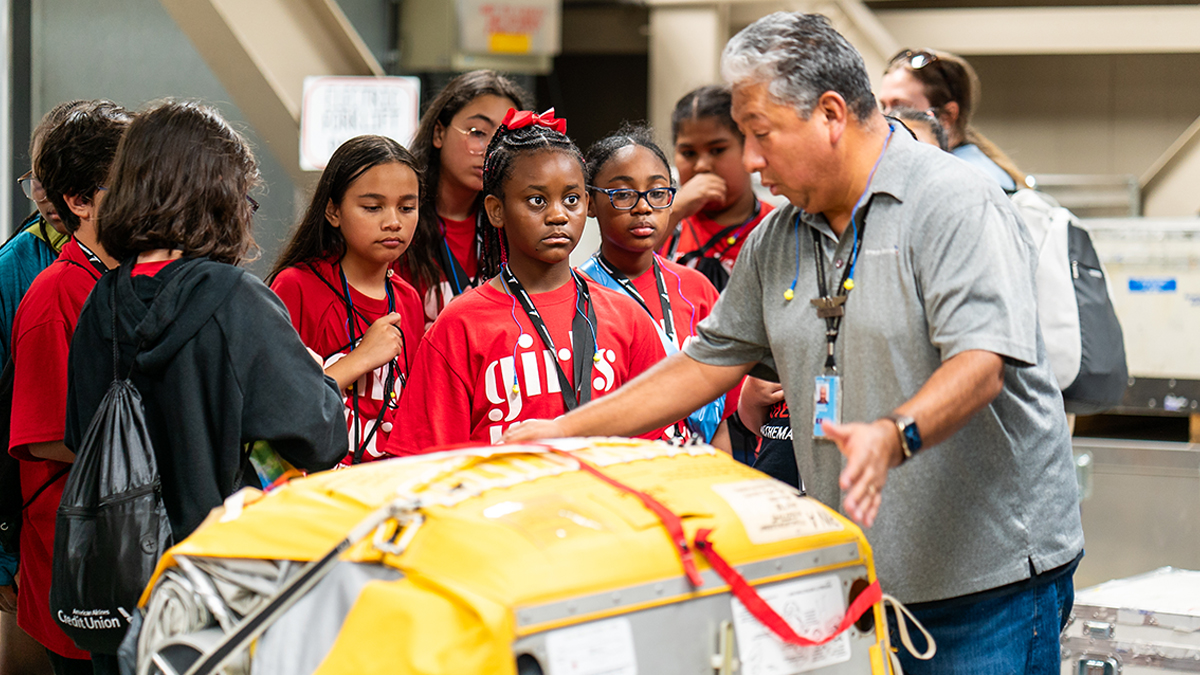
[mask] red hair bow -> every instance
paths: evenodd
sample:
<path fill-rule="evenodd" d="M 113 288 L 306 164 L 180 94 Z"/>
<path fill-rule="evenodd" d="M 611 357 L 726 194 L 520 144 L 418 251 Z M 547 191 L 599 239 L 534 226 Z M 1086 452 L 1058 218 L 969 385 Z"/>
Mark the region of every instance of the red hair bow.
<path fill-rule="evenodd" d="M 550 108 L 540 115 L 531 111 L 519 111 L 511 107 L 504 118 L 502 124 L 511 130 L 519 129 L 533 125 L 543 126 L 563 134 L 566 134 L 566 120 L 554 118 L 554 108 Z"/>

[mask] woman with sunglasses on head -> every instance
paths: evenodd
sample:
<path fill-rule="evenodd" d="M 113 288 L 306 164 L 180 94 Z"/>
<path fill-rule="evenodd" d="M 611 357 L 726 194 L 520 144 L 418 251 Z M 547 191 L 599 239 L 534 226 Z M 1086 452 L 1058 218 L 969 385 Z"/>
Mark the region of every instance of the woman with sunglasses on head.
<path fill-rule="evenodd" d="M 499 271 L 500 253 L 481 227 L 487 227 L 482 207 L 483 168 L 486 148 L 506 112 L 511 108 L 524 109 L 530 107 L 531 97 L 521 87 L 494 71 L 480 70 L 462 74 L 452 79 L 427 107 L 410 148 L 424 172 L 426 186 L 421 192 L 418 223 L 409 248 L 397 265 L 401 275 L 415 287 L 423 300 L 427 328 L 449 301 L 495 275 Z"/>
<path fill-rule="evenodd" d="M 1025 175 L 1006 154 L 971 125 L 971 119 L 979 104 L 981 88 L 977 74 L 966 60 L 951 53 L 925 49 L 901 51 L 890 60 L 879 89 L 879 100 L 885 114 L 890 114 L 893 109 L 908 108 L 931 111 L 946 130 L 951 152 L 996 179 L 1005 191 L 1011 193 L 1025 186 Z"/>

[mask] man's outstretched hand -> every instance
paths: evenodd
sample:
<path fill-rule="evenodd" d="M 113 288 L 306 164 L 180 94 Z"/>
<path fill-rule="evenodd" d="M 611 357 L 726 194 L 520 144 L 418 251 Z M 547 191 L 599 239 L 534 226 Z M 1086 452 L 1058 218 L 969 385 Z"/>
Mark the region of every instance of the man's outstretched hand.
<path fill-rule="evenodd" d="M 567 435 L 563 430 L 558 420 L 532 419 L 519 422 L 511 426 L 504 434 L 502 438 L 502 443 L 522 443 L 551 438 L 561 438 Z"/>
<path fill-rule="evenodd" d="M 837 444 L 838 448 L 847 459 L 847 463 L 839 478 L 839 486 L 845 493 L 843 508 L 850 518 L 867 528 L 872 526 L 881 504 L 883 487 L 886 483 L 888 470 L 901 462 L 900 442 L 896 427 L 890 420 L 878 420 L 872 423 L 858 423 L 836 424 L 826 421 L 821 424 L 826 436 Z"/>

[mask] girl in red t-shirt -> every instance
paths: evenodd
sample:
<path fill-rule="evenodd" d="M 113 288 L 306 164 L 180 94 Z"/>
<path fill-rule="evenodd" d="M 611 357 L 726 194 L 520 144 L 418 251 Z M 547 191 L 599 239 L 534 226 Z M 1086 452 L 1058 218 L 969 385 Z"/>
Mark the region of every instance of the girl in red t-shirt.
<path fill-rule="evenodd" d="M 392 434 L 387 451 L 402 455 L 426 452 L 438 446 L 468 442 L 495 443 L 510 425 L 530 418 L 553 418 L 621 385 L 665 356 L 663 346 L 649 317 L 630 298 L 590 282 L 571 268 L 569 258 L 584 228 L 588 199 L 582 159 L 576 146 L 565 136 L 565 121 L 553 119 L 552 110 L 540 116 L 513 110 L 506 115 L 489 146 L 484 177 L 485 210 L 492 226 L 487 233 L 507 255 L 498 275 L 454 301 L 440 315 L 421 343 L 402 402 L 404 434 Z"/>
<path fill-rule="evenodd" d="M 679 224 L 660 252 L 666 256 L 702 272 L 711 280 L 719 291 L 723 289 L 746 237 L 773 208 L 757 199 L 741 160 L 744 138 L 731 117 L 731 95 L 728 87 L 712 85 L 693 90 L 679 100 L 672 114 L 672 133 L 675 146 L 675 160 L 681 184 L 672 209 L 671 224 Z"/>
<path fill-rule="evenodd" d="M 433 321 L 449 301 L 496 274 L 499 268 L 499 252 L 483 234 L 488 228 L 482 214 L 482 175 L 485 151 L 493 133 L 508 109 L 529 107 L 531 98 L 523 89 L 493 70 L 467 72 L 452 79 L 427 107 L 411 145 L 413 153 L 427 174 L 426 188 L 421 198 L 418 224 L 408 251 L 398 265 L 398 270 L 419 292 L 424 304 L 427 325 Z"/>
<path fill-rule="evenodd" d="M 291 319 L 304 344 L 322 358 L 326 374 L 334 379 L 345 396 L 350 452 L 343 465 L 380 458 L 392 427 L 405 374 L 424 331 L 424 317 L 419 297 L 413 287 L 393 273 L 392 266 L 409 245 L 416 226 L 419 197 L 419 170 L 414 156 L 391 138 L 367 135 L 350 139 L 335 151 L 321 177 L 307 211 L 267 280 L 288 308 Z"/>
<path fill-rule="evenodd" d="M 702 273 L 657 256 L 655 249 L 667 235 L 672 204 L 676 191 L 672 186 L 669 162 L 646 126 L 627 126 L 593 144 L 584 156 L 590 193 L 589 214 L 597 219 L 601 234 L 600 250 L 579 267 L 598 283 L 630 296 L 656 323 L 667 354 L 677 352 L 696 332 L 696 324 L 709 314 L 718 297 L 718 291 Z M 684 438 L 698 433 L 704 440 L 729 451 L 729 438 L 724 419 L 737 409 L 737 388 L 729 394 L 698 410 L 677 426 L 677 433 Z"/>

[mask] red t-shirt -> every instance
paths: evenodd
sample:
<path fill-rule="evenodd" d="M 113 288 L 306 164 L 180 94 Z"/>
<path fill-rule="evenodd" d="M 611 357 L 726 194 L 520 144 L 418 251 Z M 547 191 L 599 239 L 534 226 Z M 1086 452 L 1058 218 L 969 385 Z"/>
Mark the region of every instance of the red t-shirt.
<path fill-rule="evenodd" d="M 72 237 L 63 248 L 57 260 L 37 276 L 19 305 L 13 327 L 14 389 L 9 452 L 21 461 L 22 496 L 26 500 L 65 464 L 53 461 L 39 460 L 28 454 L 27 444 L 60 441 L 64 438 L 68 354 L 71 340 L 83 305 L 100 274 Z M 49 598 L 56 512 L 61 499 L 65 478 L 60 478 L 24 510 L 20 542 L 20 587 L 18 597 L 18 625 L 43 646 L 65 658 L 90 659 L 87 652 L 78 649 L 60 629 L 50 613 Z"/>
<path fill-rule="evenodd" d="M 293 324 L 305 345 L 322 356 L 326 369 L 350 353 L 346 303 L 338 267 L 329 260 L 312 261 L 312 268 L 302 265 L 282 270 L 271 285 L 287 307 Z M 389 369 L 386 364 L 360 378 L 355 387 L 343 390 L 351 451 L 342 464 L 350 464 L 357 439 L 359 444 L 367 442 L 362 460 L 368 461 L 382 457 L 395 421 L 396 408 L 386 410 L 375 434 L 368 440 L 380 412 L 384 407 L 385 387 Z M 402 315 L 401 327 L 405 340 L 406 363 L 403 358 L 399 364 L 405 374 L 409 371 L 424 333 L 424 316 L 420 299 L 413 287 L 397 275 L 391 275 L 390 280 L 396 311 Z M 389 300 L 369 298 L 350 286 L 350 297 L 354 311 L 354 337 L 356 346 L 372 323 L 389 312 Z M 397 376 L 393 393 L 400 396 L 402 385 Z M 356 416 L 354 390 L 358 391 Z"/>
<path fill-rule="evenodd" d="M 176 260 L 163 260 L 151 262 L 135 264 L 131 271 L 131 276 L 154 276 L 163 269 Z"/>
<path fill-rule="evenodd" d="M 468 442 L 497 443 L 506 429 L 520 420 L 556 418 L 566 411 L 553 358 L 557 358 L 569 380 L 574 383 L 570 333 L 576 305 L 575 285 L 569 282 L 559 289 L 531 296 L 559 353 L 552 356 L 518 302 L 514 311 L 513 298 L 486 283 L 464 294 L 441 314 L 421 345 L 401 405 L 403 434 L 393 434 L 387 452 L 399 455 L 417 454 L 439 446 Z M 657 332 L 644 311 L 631 299 L 592 282 L 589 286 L 597 322 L 597 351 L 603 357 L 590 368 L 594 399 L 612 391 L 666 356 Z M 520 393 L 512 392 L 515 377 Z M 661 430 L 646 435 L 657 439 Z"/>
<path fill-rule="evenodd" d="M 477 221 L 475 214 L 471 214 L 466 220 L 441 219 L 445 230 L 444 235 L 451 251 L 468 277 L 472 278 L 476 277 L 478 269 L 478 250 L 476 245 L 477 235 L 476 227 Z"/>
<path fill-rule="evenodd" d="M 681 220 L 679 238 L 675 253 L 675 259 L 701 247 L 717 234 L 728 227 L 708 218 L 702 211 Z M 727 272 L 732 273 L 733 266 L 747 236 L 774 208 L 771 204 L 759 201 L 759 213 L 750 220 L 734 230 L 723 240 L 717 243 L 706 252 L 705 257 L 719 258 Z M 670 243 L 669 238 L 660 252 L 665 256 Z M 733 238 L 733 244 L 729 243 L 729 238 Z"/>
<path fill-rule="evenodd" d="M 476 235 L 476 214 L 471 214 L 466 220 L 452 220 L 439 217 L 438 222 L 445 244 L 438 242 L 439 247 L 447 245 L 468 278 L 474 280 L 478 273 L 478 251 Z M 425 314 L 425 329 L 429 328 L 447 304 L 456 297 L 455 289 L 442 268 L 440 256 L 435 262 L 440 271 L 439 282 L 432 286 L 427 286 L 408 275 L 409 267 L 402 267 L 406 280 L 413 285 L 422 301 Z"/>

